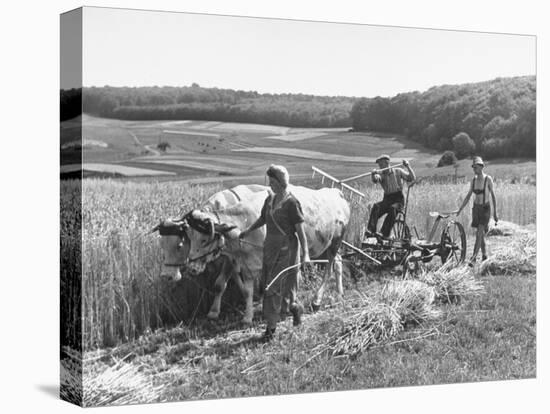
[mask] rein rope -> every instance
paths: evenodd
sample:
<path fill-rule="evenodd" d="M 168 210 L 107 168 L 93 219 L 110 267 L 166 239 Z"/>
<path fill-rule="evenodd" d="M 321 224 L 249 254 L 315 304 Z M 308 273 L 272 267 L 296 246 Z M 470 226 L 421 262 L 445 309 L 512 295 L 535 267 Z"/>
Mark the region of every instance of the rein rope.
<path fill-rule="evenodd" d="M 209 251 L 204 254 L 194 258 L 189 258 L 188 256 L 188 263 L 191 263 L 202 259 L 211 255 L 215 258 L 220 254 L 224 247 L 223 244 L 222 245 L 218 245 L 213 249 Z M 211 241 L 206 245 L 209 245 L 220 239 L 220 234 L 216 233 L 212 241 Z"/>

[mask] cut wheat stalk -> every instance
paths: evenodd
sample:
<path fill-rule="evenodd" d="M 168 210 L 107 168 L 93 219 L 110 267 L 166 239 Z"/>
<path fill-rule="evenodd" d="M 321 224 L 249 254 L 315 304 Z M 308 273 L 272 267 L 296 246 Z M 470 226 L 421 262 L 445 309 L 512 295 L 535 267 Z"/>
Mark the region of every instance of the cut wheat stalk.
<path fill-rule="evenodd" d="M 479 271 L 481 275 L 502 275 L 523 274 L 532 275 L 536 273 L 536 234 L 525 234 L 512 242 L 492 256 L 482 262 Z"/>
<path fill-rule="evenodd" d="M 419 280 L 409 280 L 389 282 L 363 302 L 362 309 L 347 318 L 342 329 L 332 337 L 323 349 L 311 358 L 315 358 L 323 352 L 327 352 L 334 357 L 339 356 L 356 357 L 370 348 L 377 347 L 388 344 L 390 339 L 395 336 L 411 324 L 421 326 L 426 323 L 431 323 L 441 318 L 443 311 L 437 307 L 437 303 L 444 302 L 452 302 L 461 297 L 481 294 L 483 290 L 483 285 L 473 277 L 465 266 L 458 267 L 445 266 L 435 272 L 426 272 L 421 275 Z M 432 330 L 408 340 L 424 339 L 439 333 Z"/>
<path fill-rule="evenodd" d="M 419 279 L 423 282 L 433 287 L 435 294 L 435 299 L 440 302 L 447 303 L 454 303 L 459 301 L 463 297 L 481 295 L 484 291 L 483 284 L 471 273 L 467 266 L 452 267 L 450 266 L 445 266 L 433 272 L 427 272 L 422 274 Z"/>

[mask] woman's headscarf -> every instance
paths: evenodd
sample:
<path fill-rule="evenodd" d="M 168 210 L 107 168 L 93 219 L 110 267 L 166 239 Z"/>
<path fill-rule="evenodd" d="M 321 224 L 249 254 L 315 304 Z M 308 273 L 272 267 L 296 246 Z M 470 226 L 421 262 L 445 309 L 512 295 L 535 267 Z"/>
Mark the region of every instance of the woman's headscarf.
<path fill-rule="evenodd" d="M 268 169 L 266 173 L 268 177 L 271 177 L 277 180 L 282 186 L 286 188 L 288 186 L 289 182 L 289 174 L 287 170 L 284 166 L 278 165 L 274 165 L 272 164 Z"/>

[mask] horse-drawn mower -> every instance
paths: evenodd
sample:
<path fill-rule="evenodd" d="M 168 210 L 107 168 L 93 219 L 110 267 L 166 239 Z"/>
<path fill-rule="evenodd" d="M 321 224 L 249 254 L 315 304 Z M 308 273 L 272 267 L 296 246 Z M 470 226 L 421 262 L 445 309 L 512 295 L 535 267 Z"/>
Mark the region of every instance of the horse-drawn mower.
<path fill-rule="evenodd" d="M 414 237 L 407 223 L 407 212 L 410 190 L 414 186 L 414 182 L 408 185 L 404 206 L 399 206 L 393 226 L 389 237 L 383 237 L 380 233 L 362 236 L 359 247 L 343 240 L 342 258 L 349 263 L 351 272 L 357 274 L 372 272 L 377 269 L 401 267 L 403 278 L 413 277 L 418 274 L 426 263 L 431 262 L 435 256 L 439 256 L 441 263 L 450 266 L 454 266 L 464 262 L 466 253 L 466 236 L 462 224 L 450 218 L 450 213 L 429 212 L 429 215 L 435 219 L 430 232 L 427 238 L 421 238 L 414 227 L 414 232 L 416 237 Z M 323 182 L 327 178 L 333 186 L 340 186 L 343 192 L 348 191 L 351 197 L 365 198 L 364 194 L 346 183 L 372 174 L 367 173 L 345 179 L 339 180 L 316 167 L 312 167 L 313 175 L 320 174 Z M 438 232 L 440 225 L 444 226 L 439 234 Z M 386 169 L 395 168 L 396 164 Z"/>

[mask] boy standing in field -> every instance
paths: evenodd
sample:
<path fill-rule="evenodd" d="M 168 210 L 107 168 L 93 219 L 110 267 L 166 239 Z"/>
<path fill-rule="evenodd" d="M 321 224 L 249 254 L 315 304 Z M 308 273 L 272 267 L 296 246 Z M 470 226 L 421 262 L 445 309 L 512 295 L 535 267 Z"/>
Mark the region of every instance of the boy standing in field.
<path fill-rule="evenodd" d="M 472 222 L 471 227 L 476 228 L 476 239 L 473 253 L 468 266 L 473 267 L 476 261 L 478 253 L 481 247 L 483 261 L 487 259 L 485 236 L 488 230 L 488 225 L 491 215 L 491 207 L 488 195 L 490 194 L 493 203 L 494 211 L 494 222 L 498 222 L 496 199 L 493 186 L 493 178 L 483 172 L 484 164 L 481 157 L 474 157 L 472 166 L 475 175 L 471 183 L 469 191 L 460 208 L 455 212 L 458 216 L 468 203 L 473 192 L 475 196 L 472 211 Z"/>

